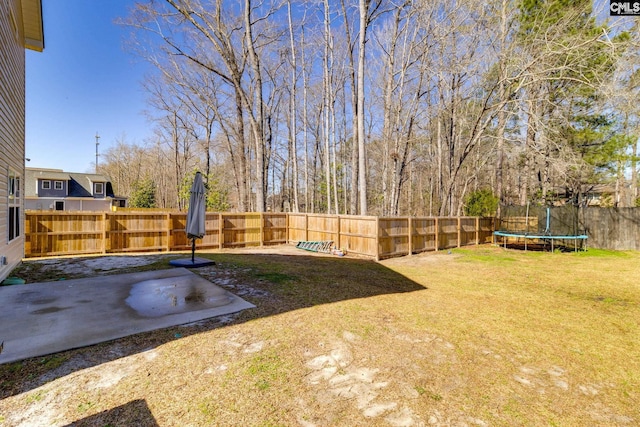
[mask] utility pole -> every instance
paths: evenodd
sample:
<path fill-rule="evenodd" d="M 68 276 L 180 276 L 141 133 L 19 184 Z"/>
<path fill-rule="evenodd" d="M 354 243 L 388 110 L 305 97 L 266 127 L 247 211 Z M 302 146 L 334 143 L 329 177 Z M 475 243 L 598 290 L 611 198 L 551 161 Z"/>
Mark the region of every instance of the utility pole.
<path fill-rule="evenodd" d="M 98 152 L 99 140 L 100 137 L 97 131 L 95 136 L 96 142 L 96 156 L 95 165 L 95 169 L 96 175 L 98 172 L 98 162 L 99 154 Z"/>

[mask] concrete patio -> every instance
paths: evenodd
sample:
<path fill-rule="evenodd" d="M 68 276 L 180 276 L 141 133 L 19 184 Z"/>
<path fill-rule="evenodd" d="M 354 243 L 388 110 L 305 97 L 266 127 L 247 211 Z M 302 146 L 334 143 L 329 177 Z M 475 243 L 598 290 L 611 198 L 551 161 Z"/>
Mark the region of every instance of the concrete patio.
<path fill-rule="evenodd" d="M 0 312 L 0 342 L 5 342 L 0 358 L 0 363 L 7 363 L 99 343 L 134 334 L 234 313 L 255 306 L 184 268 L 144 272 L 0 287 L 0 299 L 3 303 L 3 308 Z"/>

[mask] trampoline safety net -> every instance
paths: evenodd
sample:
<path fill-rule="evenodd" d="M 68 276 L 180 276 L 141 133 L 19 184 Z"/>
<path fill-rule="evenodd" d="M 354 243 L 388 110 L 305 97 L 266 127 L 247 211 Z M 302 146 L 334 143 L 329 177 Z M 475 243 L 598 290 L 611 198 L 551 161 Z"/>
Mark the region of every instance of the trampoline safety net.
<path fill-rule="evenodd" d="M 558 206 L 523 206 L 501 205 L 501 213 L 496 231 L 496 235 L 507 236 L 519 235 L 520 238 L 509 239 L 515 244 L 524 239 L 526 245 L 526 239 L 535 236 L 548 236 L 548 240 L 554 241 L 556 246 L 567 246 L 574 247 L 578 245 L 582 246 L 586 238 L 582 218 L 583 214 L 580 208 L 572 205 Z M 542 239 L 535 239 L 539 243 L 549 243 Z"/>

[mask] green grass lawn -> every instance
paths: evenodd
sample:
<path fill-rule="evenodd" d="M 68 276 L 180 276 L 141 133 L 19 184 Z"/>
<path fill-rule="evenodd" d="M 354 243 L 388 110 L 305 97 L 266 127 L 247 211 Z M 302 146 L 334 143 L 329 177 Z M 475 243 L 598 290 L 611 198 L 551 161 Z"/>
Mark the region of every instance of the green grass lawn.
<path fill-rule="evenodd" d="M 241 296 L 258 306 L 225 323 L 213 320 L 200 325 L 153 332 L 57 355 L 49 368 L 42 359 L 0 366 L 5 398 L 0 403 L 0 420 L 11 426 L 21 414 L 47 409 L 63 424 L 76 421 L 81 425 L 146 425 L 347 426 L 458 425 L 481 426 L 632 426 L 640 423 L 640 253 L 596 251 L 572 253 L 519 252 L 491 246 L 482 246 L 374 262 L 350 258 L 230 253 L 204 254 L 217 261 L 216 267 L 200 274 L 234 292 L 249 289 L 256 291 Z"/>

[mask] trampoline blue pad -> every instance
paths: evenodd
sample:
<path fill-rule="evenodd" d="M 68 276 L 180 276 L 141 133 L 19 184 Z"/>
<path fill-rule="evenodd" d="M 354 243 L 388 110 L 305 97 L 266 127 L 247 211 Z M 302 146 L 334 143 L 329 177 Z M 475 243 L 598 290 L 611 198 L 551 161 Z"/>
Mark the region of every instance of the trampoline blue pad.
<path fill-rule="evenodd" d="M 495 231 L 493 234 L 497 236 L 508 237 L 515 237 L 533 239 L 551 239 L 562 240 L 581 239 L 583 240 L 589 237 L 586 235 L 543 235 L 539 234 L 517 233 L 509 232 Z"/>

